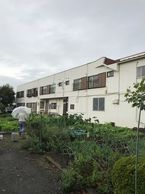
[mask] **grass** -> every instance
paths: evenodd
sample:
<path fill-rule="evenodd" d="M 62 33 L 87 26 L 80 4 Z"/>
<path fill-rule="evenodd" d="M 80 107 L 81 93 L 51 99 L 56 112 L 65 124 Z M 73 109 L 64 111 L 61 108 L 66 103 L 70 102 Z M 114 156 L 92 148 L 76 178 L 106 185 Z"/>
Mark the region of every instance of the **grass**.
<path fill-rule="evenodd" d="M 13 118 L 12 117 L 12 116 L 8 114 L 9 115 L 0 115 L 0 131 L 7 132 L 11 132 L 18 131 L 18 121 Z"/>

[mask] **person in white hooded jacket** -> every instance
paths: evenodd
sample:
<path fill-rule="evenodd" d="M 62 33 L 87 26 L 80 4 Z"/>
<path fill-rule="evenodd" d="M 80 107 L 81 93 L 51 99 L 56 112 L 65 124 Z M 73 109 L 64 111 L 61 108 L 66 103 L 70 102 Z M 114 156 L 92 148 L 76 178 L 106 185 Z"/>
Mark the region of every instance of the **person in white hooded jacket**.
<path fill-rule="evenodd" d="M 19 128 L 19 134 L 20 136 L 24 133 L 25 129 L 25 124 L 27 117 L 28 116 L 24 113 L 22 112 L 18 114 Z"/>

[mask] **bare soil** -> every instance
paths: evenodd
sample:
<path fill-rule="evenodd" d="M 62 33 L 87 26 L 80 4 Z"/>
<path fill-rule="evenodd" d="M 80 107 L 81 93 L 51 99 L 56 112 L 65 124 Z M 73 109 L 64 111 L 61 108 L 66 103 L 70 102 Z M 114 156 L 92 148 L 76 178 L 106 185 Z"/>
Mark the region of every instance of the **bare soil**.
<path fill-rule="evenodd" d="M 10 135 L 5 135 L 3 140 L 0 141 L 0 194 L 62 194 L 61 190 L 60 171 L 53 165 L 47 162 L 44 156 L 39 155 L 30 153 L 21 149 L 21 144 L 23 140 L 21 139 L 17 142 L 15 142 L 11 141 Z"/>

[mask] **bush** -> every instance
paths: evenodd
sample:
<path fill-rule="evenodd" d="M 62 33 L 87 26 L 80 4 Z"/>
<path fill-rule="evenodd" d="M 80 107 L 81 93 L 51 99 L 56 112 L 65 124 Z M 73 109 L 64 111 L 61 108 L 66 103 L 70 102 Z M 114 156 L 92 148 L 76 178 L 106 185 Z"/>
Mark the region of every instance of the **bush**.
<path fill-rule="evenodd" d="M 43 153 L 43 143 L 41 143 L 37 137 L 32 137 L 34 138 L 31 137 L 27 138 L 23 143 L 22 141 L 22 146 L 20 146 L 24 149 L 26 149 L 34 153 Z"/>
<path fill-rule="evenodd" d="M 75 140 L 69 144 L 68 145 L 72 151 L 74 155 L 74 159 L 72 162 L 64 172 L 62 177 L 63 189 L 66 193 L 71 191 L 84 189 L 93 187 L 97 190 L 98 194 L 100 193 L 103 194 L 107 193 L 111 194 L 112 192 L 112 187 L 110 179 L 110 171 L 112 167 L 116 160 L 120 157 L 119 153 L 115 153 L 108 147 L 102 147 L 98 146 L 95 142 L 91 141 L 88 142 L 84 141 Z"/>
<path fill-rule="evenodd" d="M 71 167 L 72 168 L 65 169 L 62 175 L 62 181 L 63 179 L 62 186 L 64 192 L 69 192 L 80 189 L 82 186 L 81 184 L 82 180 L 83 177 L 81 176 Z"/>
<path fill-rule="evenodd" d="M 67 170 L 65 170 L 62 177 L 63 179 L 63 189 L 68 192 L 74 190 L 79 190 L 83 188 L 92 187 L 97 187 L 97 183 L 102 179 L 102 175 L 100 171 L 99 170 L 99 164 L 93 159 L 87 160 L 82 157 L 81 159 L 77 160 L 74 161 Z"/>
<path fill-rule="evenodd" d="M 67 130 L 62 128 L 58 128 L 57 123 L 58 125 L 57 120 L 61 121 L 59 117 L 49 116 L 49 117 L 46 115 L 42 116 L 38 115 L 31 115 L 31 116 L 27 122 L 27 133 L 29 137 L 31 137 L 32 141 L 34 139 L 35 143 L 33 146 L 33 144 L 29 144 L 30 148 L 31 149 L 39 152 L 39 149 L 35 149 L 38 145 L 38 148 L 41 148 L 43 152 L 48 151 L 53 151 L 62 152 L 66 144 L 65 140 L 70 137 L 69 136 Z M 37 141 L 35 141 L 36 140 L 37 138 Z"/>
<path fill-rule="evenodd" d="M 131 194 L 135 193 L 135 157 L 133 156 L 129 156 L 131 157 L 124 157 L 120 159 L 115 163 L 113 168 L 112 171 L 112 183 L 116 194 Z M 137 193 L 140 194 L 144 194 L 145 192 L 145 158 L 141 157 L 139 159 L 137 170 L 138 168 L 137 175 L 138 173 L 137 181 L 138 189 Z"/>

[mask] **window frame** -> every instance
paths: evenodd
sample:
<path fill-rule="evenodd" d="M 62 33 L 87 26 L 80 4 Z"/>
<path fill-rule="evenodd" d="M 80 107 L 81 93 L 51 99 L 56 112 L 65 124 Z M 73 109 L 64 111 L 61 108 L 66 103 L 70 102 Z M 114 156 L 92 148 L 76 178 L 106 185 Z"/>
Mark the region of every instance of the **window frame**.
<path fill-rule="evenodd" d="M 145 77 L 145 65 L 141 66 L 138 66 L 136 70 L 136 76 L 137 78 L 141 78 Z M 144 70 L 144 75 L 143 73 Z"/>
<path fill-rule="evenodd" d="M 104 72 L 99 74 L 93 75 L 88 77 L 88 89 L 99 88 L 107 87 L 106 86 L 106 73 Z"/>
<path fill-rule="evenodd" d="M 32 97 L 32 89 L 28 89 L 27 92 L 27 97 Z"/>
<path fill-rule="evenodd" d="M 73 80 L 73 91 L 84 90 L 88 89 L 88 77 L 86 76 L 84 77 L 82 77 L 78 79 Z"/>
<path fill-rule="evenodd" d="M 49 94 L 49 85 L 44 85 L 46 86 L 41 86 L 40 89 L 40 95 L 44 95 Z"/>
<path fill-rule="evenodd" d="M 44 107 L 44 101 L 40 101 L 40 109 L 44 109 L 45 105 Z"/>
<path fill-rule="evenodd" d="M 63 86 L 63 82 L 59 82 L 58 85 L 59 87 Z"/>
<path fill-rule="evenodd" d="M 16 93 L 16 98 L 23 98 L 24 96 L 24 91 L 20 91 Z"/>
<path fill-rule="evenodd" d="M 75 79 L 73 83 L 73 91 L 81 90 L 81 78 L 77 79 Z"/>
<path fill-rule="evenodd" d="M 107 74 L 107 78 L 112 77 L 114 77 L 114 71 L 108 71 Z"/>
<path fill-rule="evenodd" d="M 65 85 L 69 85 L 70 83 L 70 81 L 68 79 L 66 82 L 65 80 Z"/>
<path fill-rule="evenodd" d="M 75 104 L 70 104 L 70 110 L 74 110 L 75 108 Z"/>
<path fill-rule="evenodd" d="M 105 111 L 105 97 L 97 97 L 99 98 L 95 97 L 97 98 L 93 98 L 93 111 Z M 103 100 L 103 105 L 101 104 L 101 100 Z M 96 104 L 97 102 L 97 106 Z M 95 101 L 96 101 L 96 102 L 95 103 Z"/>
<path fill-rule="evenodd" d="M 53 84 L 49 86 L 49 94 L 54 94 L 56 91 L 56 84 Z"/>
<path fill-rule="evenodd" d="M 56 110 L 57 108 L 57 104 L 58 103 L 54 102 L 50 104 L 49 108 L 53 110 Z"/>

